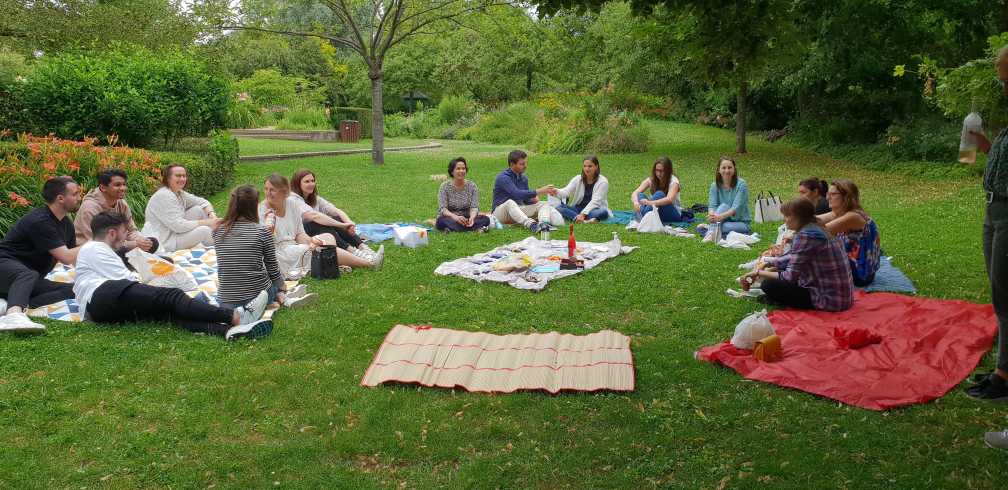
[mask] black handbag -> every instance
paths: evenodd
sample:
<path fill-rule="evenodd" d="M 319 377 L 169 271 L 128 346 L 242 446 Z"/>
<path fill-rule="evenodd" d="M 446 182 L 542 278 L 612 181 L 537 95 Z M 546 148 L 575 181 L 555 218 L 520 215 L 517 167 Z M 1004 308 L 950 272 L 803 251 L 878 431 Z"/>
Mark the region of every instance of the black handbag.
<path fill-rule="evenodd" d="M 313 278 L 320 279 L 334 279 L 340 277 L 340 273 L 338 261 L 337 247 L 333 245 L 324 245 L 313 249 L 311 259 L 311 268 L 310 273 Z"/>

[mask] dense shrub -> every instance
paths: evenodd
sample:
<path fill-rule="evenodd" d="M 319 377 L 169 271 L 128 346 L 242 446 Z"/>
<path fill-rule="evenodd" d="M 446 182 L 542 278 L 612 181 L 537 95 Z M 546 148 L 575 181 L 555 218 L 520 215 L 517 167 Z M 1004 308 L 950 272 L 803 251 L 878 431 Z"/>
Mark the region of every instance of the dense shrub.
<path fill-rule="evenodd" d="M 6 48 L 0 48 L 0 89 L 4 89 L 13 84 L 21 78 L 26 77 L 30 74 L 31 68 L 27 62 L 25 57 Z"/>
<path fill-rule="evenodd" d="M 157 154 L 149 151 L 119 146 L 109 147 L 95 146 L 96 140 L 71 141 L 50 137 L 35 137 L 28 135 L 19 135 L 17 142 L 0 143 L 0 233 L 4 233 L 30 208 L 45 205 L 41 195 L 42 184 L 48 179 L 58 175 L 70 175 L 82 185 L 85 193 L 97 185 L 97 173 L 103 169 L 115 167 L 125 170 L 129 177 L 127 200 L 133 210 L 140 210 L 140 215 L 136 217 L 142 222 L 142 213 L 148 197 L 158 184 L 161 162 Z"/>
<path fill-rule="evenodd" d="M 945 161 L 952 162 L 957 158 L 960 135 L 960 128 L 957 122 L 953 122 L 941 119 L 933 119 L 907 123 L 897 123 L 889 127 L 886 134 L 884 143 L 892 155 L 900 159 L 924 161 Z"/>
<path fill-rule="evenodd" d="M 476 112 L 477 108 L 473 101 L 467 97 L 459 96 L 449 96 L 442 99 L 437 107 L 437 111 L 441 121 L 450 126 L 458 123 L 461 119 L 473 116 Z"/>
<path fill-rule="evenodd" d="M 311 81 L 298 77 L 286 76 L 273 69 L 257 70 L 249 77 L 235 83 L 233 89 L 247 96 L 252 103 L 260 107 L 277 106 L 285 106 L 300 101 L 321 107 L 326 97 L 324 88 L 319 87 Z"/>
<path fill-rule="evenodd" d="M 495 144 L 527 144 L 534 140 L 544 119 L 544 113 L 536 104 L 529 102 L 519 102 L 508 106 L 498 111 L 484 113 L 475 125 L 459 132 L 460 138 Z"/>
<path fill-rule="evenodd" d="M 214 75 L 204 63 L 178 51 L 156 53 L 140 48 L 120 46 L 116 48 L 99 51 L 69 53 L 44 57 L 37 63 L 31 76 L 15 90 L 19 100 L 35 120 L 39 132 L 51 132 L 63 138 L 104 137 L 115 133 L 121 142 L 136 146 L 145 146 L 157 137 L 167 140 L 189 135 L 201 135 L 223 125 L 229 102 L 227 83 Z"/>
<path fill-rule="evenodd" d="M 228 187 L 233 179 L 235 168 L 238 162 L 239 150 L 237 139 L 225 132 L 215 131 L 210 138 L 200 141 L 206 145 L 201 148 L 190 145 L 182 151 L 165 152 L 159 153 L 161 165 L 172 163 L 178 163 L 186 166 L 188 175 L 187 191 L 200 196 L 208 196 Z"/>

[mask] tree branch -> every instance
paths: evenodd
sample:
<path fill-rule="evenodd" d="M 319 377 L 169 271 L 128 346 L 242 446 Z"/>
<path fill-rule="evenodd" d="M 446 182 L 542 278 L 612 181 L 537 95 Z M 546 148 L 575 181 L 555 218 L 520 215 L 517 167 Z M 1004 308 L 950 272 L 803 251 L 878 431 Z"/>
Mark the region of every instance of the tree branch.
<path fill-rule="evenodd" d="M 328 40 L 333 43 L 339 45 L 352 49 L 360 54 L 364 55 L 364 51 L 351 39 L 323 34 L 307 32 L 271 29 L 256 27 L 235 25 L 233 26 L 219 26 L 218 28 L 222 30 L 244 30 L 268 33 L 302 37 L 313 37 Z"/>

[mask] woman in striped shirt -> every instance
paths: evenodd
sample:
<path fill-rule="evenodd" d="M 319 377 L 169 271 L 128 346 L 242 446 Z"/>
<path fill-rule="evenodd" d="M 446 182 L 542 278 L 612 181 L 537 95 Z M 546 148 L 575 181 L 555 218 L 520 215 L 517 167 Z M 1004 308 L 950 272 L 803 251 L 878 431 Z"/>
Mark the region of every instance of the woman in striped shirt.
<path fill-rule="evenodd" d="M 760 270 L 749 273 L 745 279 L 752 281 L 763 278 L 761 287 L 768 302 L 788 307 L 832 311 L 848 310 L 853 305 L 853 286 L 850 267 L 843 245 L 837 238 L 832 237 L 817 223 L 812 202 L 803 198 L 796 198 L 782 205 L 781 210 L 788 228 L 796 231 L 786 269 L 779 271 Z"/>
<path fill-rule="evenodd" d="M 231 194 L 226 215 L 213 233 L 213 238 L 217 257 L 218 275 L 218 301 L 221 306 L 232 307 L 244 305 L 263 291 L 267 291 L 268 303 L 279 302 L 292 305 L 310 302 L 313 295 L 306 294 L 303 287 L 289 295 L 285 289 L 284 279 L 279 270 L 274 242 L 271 232 L 259 224 L 257 209 L 259 194 L 254 186 L 243 185 L 234 189 Z"/>

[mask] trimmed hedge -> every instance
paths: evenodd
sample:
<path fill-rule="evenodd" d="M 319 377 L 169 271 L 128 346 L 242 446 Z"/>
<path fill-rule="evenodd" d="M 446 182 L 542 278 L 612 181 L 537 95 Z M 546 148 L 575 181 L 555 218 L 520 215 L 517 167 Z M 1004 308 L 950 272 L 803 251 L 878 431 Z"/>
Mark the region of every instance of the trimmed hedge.
<path fill-rule="evenodd" d="M 214 131 L 208 141 L 204 151 L 166 152 L 160 152 L 161 164 L 178 163 L 183 165 L 187 168 L 188 178 L 187 191 L 200 196 L 209 196 L 227 188 L 233 179 L 235 168 L 239 160 L 238 140 L 226 132 Z"/>

